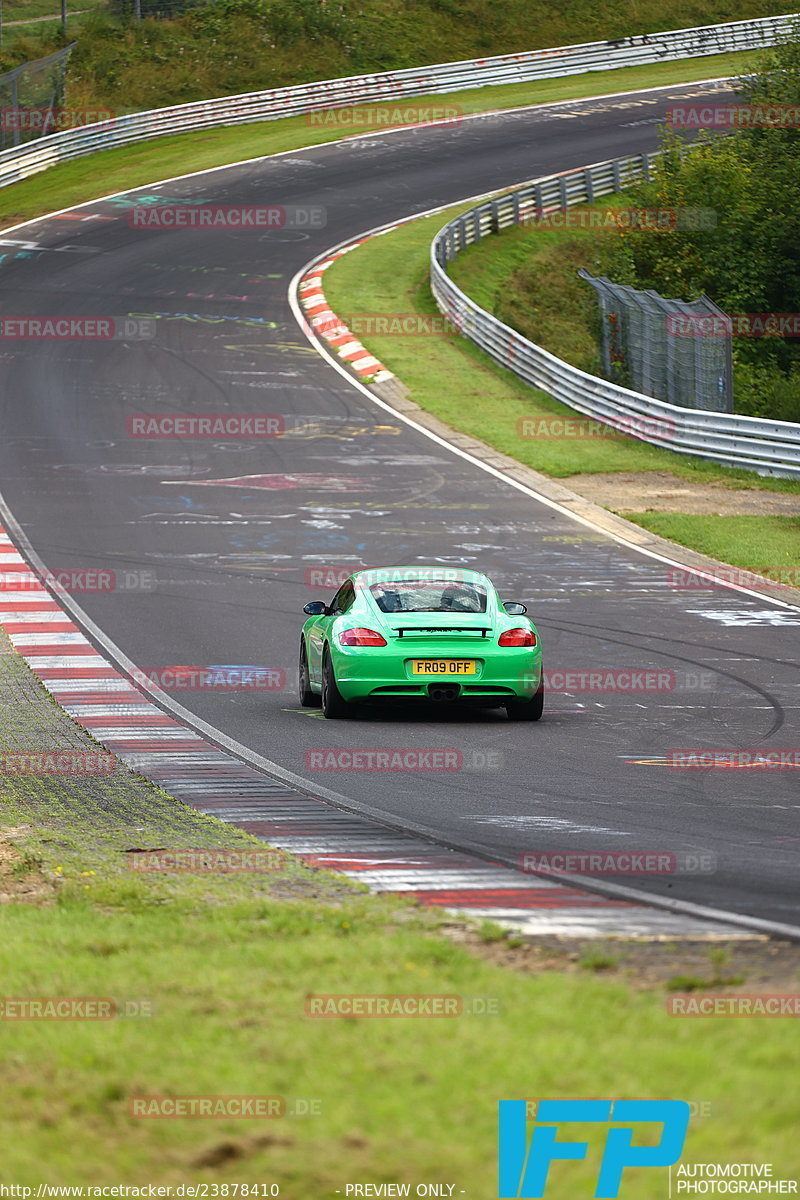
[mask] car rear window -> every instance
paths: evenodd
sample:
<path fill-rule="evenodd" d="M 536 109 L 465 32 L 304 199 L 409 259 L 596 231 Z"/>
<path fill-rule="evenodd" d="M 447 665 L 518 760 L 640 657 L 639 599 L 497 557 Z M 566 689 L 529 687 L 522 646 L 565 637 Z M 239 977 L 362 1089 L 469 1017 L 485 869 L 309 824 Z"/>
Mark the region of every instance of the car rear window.
<path fill-rule="evenodd" d="M 385 613 L 457 612 L 464 613 L 485 613 L 487 606 L 487 592 L 484 586 L 477 583 L 430 579 L 422 581 L 388 580 L 370 585 L 370 593 L 381 611 Z"/>

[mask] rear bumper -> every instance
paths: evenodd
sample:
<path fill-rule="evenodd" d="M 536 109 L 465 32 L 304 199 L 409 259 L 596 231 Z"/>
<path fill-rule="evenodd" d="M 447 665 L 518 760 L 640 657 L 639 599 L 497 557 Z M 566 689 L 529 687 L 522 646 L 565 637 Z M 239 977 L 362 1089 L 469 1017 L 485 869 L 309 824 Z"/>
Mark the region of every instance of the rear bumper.
<path fill-rule="evenodd" d="M 392 648 L 387 655 L 385 648 L 342 648 L 335 652 L 333 663 L 339 691 L 346 700 L 431 699 L 431 689 L 452 691 L 451 702 L 500 703 L 512 699 L 530 699 L 538 689 L 542 676 L 542 657 L 540 648 L 524 648 L 472 647 L 470 652 L 459 646 L 457 650 L 442 650 L 441 658 L 474 659 L 480 665 L 475 674 L 438 674 L 432 677 L 412 675 L 408 661 L 413 657 L 421 657 L 419 653 L 398 655 Z M 434 657 L 428 650 L 422 657 Z"/>

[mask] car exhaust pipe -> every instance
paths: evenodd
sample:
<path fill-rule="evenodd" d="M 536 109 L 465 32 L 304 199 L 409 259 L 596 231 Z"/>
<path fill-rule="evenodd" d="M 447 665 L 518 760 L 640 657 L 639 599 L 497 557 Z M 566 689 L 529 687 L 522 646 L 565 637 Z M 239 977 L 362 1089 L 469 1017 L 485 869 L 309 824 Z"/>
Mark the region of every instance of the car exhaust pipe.
<path fill-rule="evenodd" d="M 431 700 L 435 702 L 448 702 L 453 701 L 458 698 L 460 688 L 456 685 L 431 685 L 428 690 L 428 695 Z"/>

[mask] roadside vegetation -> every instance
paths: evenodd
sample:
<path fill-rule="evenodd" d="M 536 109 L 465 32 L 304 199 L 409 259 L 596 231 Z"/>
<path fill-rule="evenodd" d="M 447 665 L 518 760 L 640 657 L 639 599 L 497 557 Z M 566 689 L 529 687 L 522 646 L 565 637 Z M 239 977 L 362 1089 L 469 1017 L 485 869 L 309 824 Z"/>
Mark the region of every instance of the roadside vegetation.
<path fill-rule="evenodd" d="M 369 122 L 370 105 L 345 110 L 346 124 L 322 123 L 302 116 L 174 135 L 98 153 L 48 169 L 18 183 L 0 189 L 0 228 L 115 192 L 121 192 L 162 179 L 339 139 L 361 121 Z M 447 95 L 446 103 L 459 106 L 465 114 L 600 95 L 707 78 L 710 71 L 723 76 L 747 70 L 754 56 L 748 53 L 736 53 L 590 74 L 465 90 Z M 410 103 L 426 104 L 425 96 Z"/>
<path fill-rule="evenodd" d="M 106 107 L 123 112 L 315 80 L 606 39 L 781 13 L 784 9 L 779 0 L 711 0 L 704 6 L 692 0 L 673 0 L 668 13 L 657 0 L 599 7 L 585 0 L 561 7 L 530 0 L 372 0 L 366 5 L 360 0 L 222 0 L 202 4 L 191 0 L 142 0 L 143 22 L 132 21 L 132 0 L 113 0 L 110 5 L 79 18 L 79 39 L 69 65 L 68 102 L 74 106 Z M 0 71 L 48 54 L 64 43 L 61 33 L 48 23 L 10 41 L 0 52 Z M 11 11 L 18 20 L 24 4 L 17 2 Z M 73 0 L 75 9 L 93 6 Z"/>
<path fill-rule="evenodd" d="M 537 389 L 532 389 L 458 334 L 427 337 L 373 334 L 361 338 L 368 350 L 400 378 L 414 402 L 455 429 L 476 438 L 525 465 L 570 485 L 573 476 L 635 472 L 641 479 L 642 509 L 647 509 L 647 476 L 665 472 L 694 484 L 767 493 L 800 493 L 800 481 L 762 478 L 749 471 L 724 468 L 698 458 L 673 453 L 609 430 L 608 436 L 576 437 L 573 430 L 587 424 L 575 411 Z M 333 310 L 346 320 L 349 314 L 438 314 L 429 286 L 429 247 L 434 234 L 465 205 L 407 224 L 371 240 L 341 258 L 324 274 L 325 295 Z M 737 516 L 626 512 L 625 517 L 666 538 L 752 571 L 800 566 L 800 516 Z M 449 269 L 459 283 L 483 306 L 490 309 L 499 292 L 497 261 L 489 249 L 513 259 L 520 231 L 515 230 L 464 252 Z M 561 296 L 561 313 L 547 301 L 547 327 L 556 332 L 547 347 L 565 358 L 571 332 L 575 335 L 573 299 Z M 587 324 L 583 343 L 588 369 L 599 369 Z M 562 235 L 548 232 L 540 234 L 546 255 Z M 479 257 L 480 270 L 471 270 Z"/>
<path fill-rule="evenodd" d="M 601 207 L 698 208 L 714 210 L 715 227 L 670 233 L 609 227 L 588 231 L 553 231 L 533 228 L 511 230 L 461 254 L 450 270 L 451 276 L 485 308 L 535 342 L 582 369 L 601 374 L 598 310 L 595 294 L 576 274 L 579 266 L 617 282 L 656 291 L 665 296 L 691 300 L 705 294 L 728 314 L 800 314 L 800 265 L 796 251 L 800 236 L 800 128 L 797 121 L 785 127 L 743 128 L 721 138 L 701 133 L 699 148 L 684 156 L 680 153 L 682 138 L 672 131 L 664 134 L 665 163 L 654 182 L 631 189 Z M 735 411 L 748 415 L 800 422 L 800 339 L 773 335 L 764 337 L 741 336 L 733 338 Z M 740 103 L 800 111 L 800 40 L 764 53 L 756 75 L 740 82 Z"/>
<path fill-rule="evenodd" d="M 206 847 L 222 854 L 265 849 L 263 843 L 180 804 L 119 764 L 114 774 L 94 778 L 0 775 L 0 999 L 91 997 L 113 999 L 120 1015 L 108 1020 L 3 1020 L 0 1079 L 9 1098 L 0 1114 L 4 1177 L 31 1185 L 213 1183 L 277 1185 L 284 1200 L 332 1197 L 351 1181 L 450 1182 L 474 1195 L 491 1195 L 495 1186 L 498 1099 L 568 1095 L 677 1097 L 696 1105 L 685 1152 L 688 1159 L 773 1161 L 791 1174 L 798 1114 L 789 1049 L 792 1020 L 679 1019 L 666 1013 L 670 978 L 710 976 L 707 947 L 618 942 L 601 972 L 597 949 L 581 959 L 562 944 L 545 953 L 500 933 L 489 942 L 441 911 L 430 912 L 402 899 L 372 897 L 346 879 L 287 859 L 283 869 L 264 873 L 151 874 L 129 869 L 133 851 Z M 94 749 L 94 743 L 50 699 L 0 634 L 0 751 Z M 308 996 L 358 993 L 481 997 L 488 1015 L 383 1019 L 307 1016 Z M 284 1096 L 286 1116 L 140 1119 L 130 1113 L 133 1096 Z M 796 946 L 732 942 L 732 966 L 752 990 L 791 990 L 799 962 Z M 593 1158 L 551 1183 L 553 1200 L 591 1192 L 598 1162 Z M 631 1186 L 640 1200 L 658 1200 L 665 1195 L 666 1172 L 632 1173 Z M 752 1120 L 752 1095 L 781 1097 Z"/>

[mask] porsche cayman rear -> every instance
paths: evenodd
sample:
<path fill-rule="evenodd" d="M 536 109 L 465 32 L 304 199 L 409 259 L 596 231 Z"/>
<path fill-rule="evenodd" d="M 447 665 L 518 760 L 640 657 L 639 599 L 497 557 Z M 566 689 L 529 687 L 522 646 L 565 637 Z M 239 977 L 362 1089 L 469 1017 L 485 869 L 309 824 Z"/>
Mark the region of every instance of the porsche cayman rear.
<path fill-rule="evenodd" d="M 347 716 L 352 704 L 362 702 L 413 701 L 505 707 L 511 719 L 539 720 L 543 709 L 542 660 L 540 638 L 522 603 L 502 602 L 490 579 L 478 572 L 442 567 L 403 567 L 360 571 L 347 580 L 329 606 L 316 602 L 305 607 L 310 614 L 301 639 L 301 703 L 321 703 L 326 716 Z"/>

